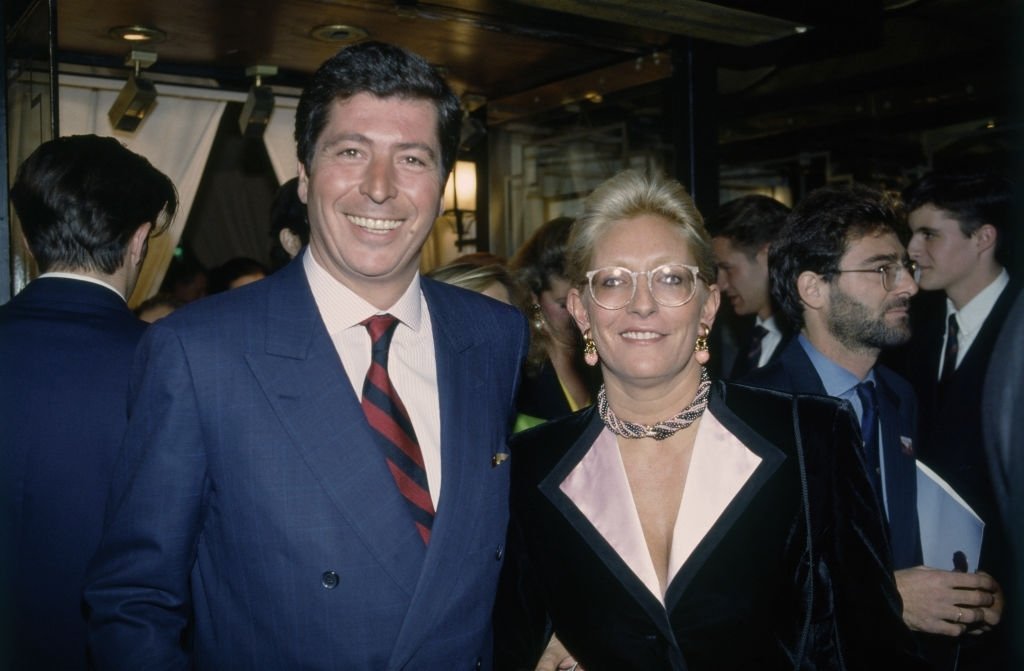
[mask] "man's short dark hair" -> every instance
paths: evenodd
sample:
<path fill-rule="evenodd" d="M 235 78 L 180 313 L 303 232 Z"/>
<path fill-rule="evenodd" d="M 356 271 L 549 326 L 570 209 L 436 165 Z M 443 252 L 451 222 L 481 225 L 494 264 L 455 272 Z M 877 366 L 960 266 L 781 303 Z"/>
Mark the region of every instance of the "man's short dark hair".
<path fill-rule="evenodd" d="M 130 151 L 114 138 L 91 135 L 60 137 L 43 143 L 19 167 L 10 195 L 28 245 L 41 270 L 85 270 L 112 274 L 123 264 L 129 241 L 138 228 L 146 223 L 153 223 L 152 235 L 163 232 L 177 209 L 177 195 L 172 181 L 141 156 Z"/>
<path fill-rule="evenodd" d="M 722 204 L 709 226 L 709 231 L 712 237 L 720 237 L 729 239 L 732 245 L 752 259 L 763 246 L 771 243 L 784 225 L 790 209 L 775 199 L 763 195 L 755 194 L 734 199 Z"/>
<path fill-rule="evenodd" d="M 435 104 L 438 116 L 438 135 L 441 148 L 441 165 L 444 176 L 450 172 L 454 163 L 460 139 L 462 113 L 459 100 L 435 68 L 419 56 L 395 46 L 375 41 L 368 41 L 344 48 L 320 66 L 302 93 L 297 107 L 295 133 L 298 157 L 307 171 L 311 168 L 316 142 L 326 126 L 332 104 L 337 100 L 347 100 L 360 93 L 368 93 L 380 98 L 400 98 L 429 100 Z"/>
<path fill-rule="evenodd" d="M 769 270 L 772 296 L 794 326 L 799 328 L 804 325 L 803 306 L 796 283 L 801 273 L 808 271 L 820 274 L 829 282 L 839 268 L 839 264 L 850 243 L 866 235 L 887 232 L 895 233 L 904 245 L 908 239 L 908 233 L 902 213 L 893 200 L 878 190 L 859 184 L 846 186 L 826 186 L 810 192 L 791 212 L 778 236 L 769 249 Z"/>
<path fill-rule="evenodd" d="M 1007 265 L 1006 256 L 1011 248 L 1009 240 L 1013 207 L 1013 187 L 1010 181 L 1004 177 L 990 173 L 944 172 L 933 172 L 927 174 L 904 190 L 903 199 L 907 213 L 929 204 L 947 213 L 958 222 L 961 232 L 969 237 L 984 224 L 992 225 L 997 230 L 996 257 L 1002 264 Z"/>

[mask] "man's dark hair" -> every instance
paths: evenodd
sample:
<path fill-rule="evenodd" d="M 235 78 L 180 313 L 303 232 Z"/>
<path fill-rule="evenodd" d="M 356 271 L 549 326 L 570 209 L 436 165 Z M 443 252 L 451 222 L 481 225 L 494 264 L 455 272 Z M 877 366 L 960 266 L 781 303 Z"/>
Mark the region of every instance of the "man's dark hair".
<path fill-rule="evenodd" d="M 370 40 L 343 49 L 319 67 L 302 93 L 297 107 L 295 133 L 298 157 L 307 171 L 311 168 L 316 142 L 326 126 L 332 104 L 337 100 L 347 100 L 360 93 L 368 93 L 380 98 L 400 98 L 430 100 L 437 108 L 442 173 L 447 176 L 454 163 L 460 139 L 462 112 L 459 100 L 435 68 L 419 56 L 395 46 Z"/>
<path fill-rule="evenodd" d="M 84 270 L 112 274 L 123 264 L 129 241 L 138 228 L 146 223 L 153 223 L 152 235 L 159 234 L 167 227 L 177 208 L 177 197 L 173 182 L 143 157 L 130 151 L 114 138 L 91 135 L 59 137 L 42 144 L 19 167 L 10 195 L 28 245 L 41 270 Z"/>
<path fill-rule="evenodd" d="M 828 282 L 834 277 L 842 257 L 847 251 L 849 243 L 871 234 L 891 232 L 897 235 L 904 245 L 908 239 L 908 232 L 902 213 L 893 200 L 881 192 L 863 185 L 855 184 L 847 186 L 826 186 L 813 191 L 796 205 L 769 250 L 768 262 L 772 296 L 793 325 L 799 329 L 804 325 L 803 306 L 796 283 L 801 273 L 809 271 L 822 275 Z"/>
<path fill-rule="evenodd" d="M 1006 257 L 1012 246 L 1009 242 L 1013 204 L 1013 186 L 1007 178 L 991 173 L 933 172 L 927 174 L 904 190 L 903 199 L 907 213 L 929 204 L 947 213 L 958 222 L 961 232 L 969 237 L 984 224 L 992 225 L 997 231 L 995 257 L 1005 266 L 1008 261 Z"/>
<path fill-rule="evenodd" d="M 716 215 L 709 225 L 709 232 L 712 237 L 728 238 L 735 247 L 752 259 L 764 245 L 771 243 L 784 225 L 790 209 L 778 201 L 767 196 L 754 194 L 734 199 L 721 205 Z"/>
<path fill-rule="evenodd" d="M 282 230 L 287 229 L 293 232 L 301 241 L 303 245 L 309 244 L 310 228 L 307 216 L 306 206 L 298 197 L 298 177 L 293 177 L 280 186 L 271 205 L 270 226 L 271 246 L 269 254 L 272 268 L 276 269 L 285 265 L 291 260 L 291 256 L 282 246 L 280 240 L 280 234 Z"/>

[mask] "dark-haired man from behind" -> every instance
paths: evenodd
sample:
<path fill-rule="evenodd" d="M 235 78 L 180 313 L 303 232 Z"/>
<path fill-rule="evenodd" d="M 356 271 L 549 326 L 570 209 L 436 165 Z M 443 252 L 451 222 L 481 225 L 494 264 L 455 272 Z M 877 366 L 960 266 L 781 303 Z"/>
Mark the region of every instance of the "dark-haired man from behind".
<path fill-rule="evenodd" d="M 506 457 L 519 373 L 528 343 L 526 321 L 515 308 L 474 293 L 419 276 L 421 249 L 443 207 L 443 187 L 456 159 L 462 113 L 457 96 L 427 61 L 393 45 L 365 42 L 345 48 L 320 66 L 299 99 L 296 117 L 299 199 L 305 203 L 310 226 L 309 245 L 292 262 L 265 279 L 185 306 L 151 326 L 139 346 L 122 466 L 114 477 L 108 523 L 86 585 L 92 651 L 101 669 L 280 669 L 368 671 L 491 668 L 493 608 L 508 522 L 509 465 Z"/>
<path fill-rule="evenodd" d="M 712 246 L 718 268 L 718 284 L 738 319 L 733 320 L 736 351 L 733 361 L 724 361 L 722 367 L 723 378 L 737 379 L 774 359 L 790 337 L 790 330 L 784 316 L 776 311 L 769 288 L 768 249 L 785 222 L 790 209 L 773 198 L 761 195 L 749 195 L 723 203 L 711 224 Z"/>
<path fill-rule="evenodd" d="M 906 373 L 917 393 L 920 409 L 920 459 L 951 485 L 986 523 L 979 566 L 1009 587 L 1017 572 L 1009 561 L 1007 540 L 999 521 L 999 512 L 982 441 L 982 391 L 992 352 L 1022 283 L 1006 271 L 1012 225 L 1013 186 L 1004 177 L 986 173 L 939 172 L 926 175 L 903 193 L 912 235 L 908 248 L 909 256 L 918 263 L 922 295 L 915 299 L 914 333 L 905 350 Z M 958 646 L 959 671 L 996 668 L 1003 664 L 1003 638 L 1009 630 L 1002 630 Z M 1007 603 L 1008 616 L 1019 615 L 1020 604 Z M 951 648 L 945 657 L 957 655 Z"/>
<path fill-rule="evenodd" d="M 864 186 L 818 188 L 798 203 L 768 254 L 774 297 L 800 331 L 775 362 L 745 378 L 744 382 L 796 393 L 828 394 L 849 401 L 862 429 L 864 466 L 881 513 L 887 519 L 897 587 L 903 602 L 903 620 L 911 629 L 955 638 L 970 628 L 980 631 L 998 623 L 1003 608 L 1000 587 L 988 574 L 957 572 L 924 566 L 917 504 L 916 429 L 916 401 L 910 383 L 877 361 L 881 350 L 903 344 L 910 338 L 909 303 L 918 290 L 904 244 L 906 233 L 901 215 L 883 194 Z"/>
<path fill-rule="evenodd" d="M 49 141 L 38 147 L 20 167 L 10 193 L 24 236 L 42 274 L 0 309 L 0 402 L 2 503 L 12 535 L 2 547 L 11 553 L 10 611 L 13 621 L 11 669 L 86 669 L 86 628 L 80 600 L 86 564 L 98 545 L 114 460 L 126 425 L 129 372 L 136 345 L 146 326 L 125 304 L 135 287 L 150 236 L 160 232 L 176 209 L 177 198 L 171 180 L 112 138 L 73 136 Z"/>

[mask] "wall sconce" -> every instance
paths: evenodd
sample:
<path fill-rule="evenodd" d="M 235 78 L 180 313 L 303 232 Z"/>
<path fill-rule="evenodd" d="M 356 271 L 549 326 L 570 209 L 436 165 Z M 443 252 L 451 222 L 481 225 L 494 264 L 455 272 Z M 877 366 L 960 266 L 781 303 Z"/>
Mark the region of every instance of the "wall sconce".
<path fill-rule="evenodd" d="M 157 53 L 135 50 L 131 50 L 124 64 L 133 66 L 133 71 L 108 112 L 108 117 L 112 126 L 117 130 L 133 132 L 156 105 L 157 92 L 152 81 L 140 77 L 140 69 L 150 67 L 157 59 Z"/>
<path fill-rule="evenodd" d="M 476 241 L 475 235 L 477 194 L 476 164 L 471 161 L 456 161 L 454 169 L 449 177 L 444 194 L 444 205 L 445 215 L 451 215 L 456 238 L 455 246 L 460 250 L 467 245 L 475 245 Z"/>
<path fill-rule="evenodd" d="M 239 119 L 239 127 L 244 137 L 251 138 L 261 138 L 269 122 L 274 106 L 274 96 L 271 87 L 262 85 L 262 77 L 275 75 L 278 71 L 277 66 L 265 65 L 254 65 L 245 70 L 246 76 L 255 77 L 254 85 L 250 89 Z"/>

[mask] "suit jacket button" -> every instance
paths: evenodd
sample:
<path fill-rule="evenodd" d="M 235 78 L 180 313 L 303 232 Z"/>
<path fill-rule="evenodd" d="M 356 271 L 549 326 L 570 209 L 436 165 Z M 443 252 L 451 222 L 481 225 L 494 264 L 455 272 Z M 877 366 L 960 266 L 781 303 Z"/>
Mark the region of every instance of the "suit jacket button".
<path fill-rule="evenodd" d="M 321 582 L 323 587 L 328 590 L 333 589 L 339 584 L 340 580 L 338 574 L 333 571 L 325 571 L 321 577 Z"/>
<path fill-rule="evenodd" d="M 479 671 L 482 669 L 482 659 L 478 657 L 476 660 L 475 667 L 476 670 Z"/>
<path fill-rule="evenodd" d="M 500 545 L 496 547 L 495 558 L 497 561 L 501 561 L 503 557 L 504 553 L 504 545 Z"/>

